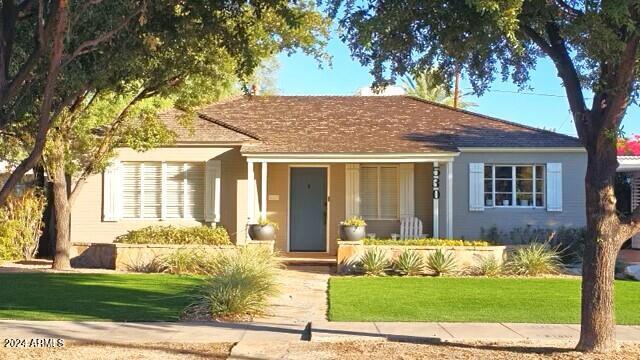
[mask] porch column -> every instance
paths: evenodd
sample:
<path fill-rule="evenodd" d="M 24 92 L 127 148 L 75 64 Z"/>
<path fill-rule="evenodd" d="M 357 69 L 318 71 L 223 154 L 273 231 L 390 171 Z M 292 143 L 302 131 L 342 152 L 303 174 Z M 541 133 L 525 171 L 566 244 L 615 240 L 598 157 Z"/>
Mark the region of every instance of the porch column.
<path fill-rule="evenodd" d="M 440 171 L 438 162 L 433 162 L 432 181 L 433 214 L 433 238 L 439 238 L 439 208 L 440 186 Z"/>
<path fill-rule="evenodd" d="M 267 188 L 267 162 L 263 161 L 261 164 L 261 216 L 262 220 L 267 218 L 267 193 L 268 195 Z"/>
<path fill-rule="evenodd" d="M 445 189 L 446 193 L 446 236 L 449 240 L 453 238 L 453 187 L 453 161 L 448 161 L 446 164 L 446 185 Z"/>
<path fill-rule="evenodd" d="M 255 215 L 254 206 L 254 200 L 255 196 L 254 192 L 255 186 L 254 165 L 253 161 L 249 160 L 247 162 L 248 167 L 247 168 L 247 195 L 246 193 L 247 199 L 247 224 L 251 224 L 254 223 L 254 213 Z"/>

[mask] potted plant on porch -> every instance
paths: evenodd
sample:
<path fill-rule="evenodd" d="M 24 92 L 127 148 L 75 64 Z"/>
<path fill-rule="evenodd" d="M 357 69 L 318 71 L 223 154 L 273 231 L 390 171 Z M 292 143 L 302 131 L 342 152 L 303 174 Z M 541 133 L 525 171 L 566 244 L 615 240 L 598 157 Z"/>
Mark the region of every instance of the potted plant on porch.
<path fill-rule="evenodd" d="M 339 233 L 341 241 L 358 241 L 364 238 L 366 234 L 366 223 L 362 217 L 354 216 L 340 223 L 340 229 Z"/>
<path fill-rule="evenodd" d="M 268 220 L 267 218 L 260 218 L 257 223 L 249 225 L 248 232 L 251 239 L 254 240 L 260 241 L 275 240 L 275 232 L 278 228 L 277 224 Z"/>

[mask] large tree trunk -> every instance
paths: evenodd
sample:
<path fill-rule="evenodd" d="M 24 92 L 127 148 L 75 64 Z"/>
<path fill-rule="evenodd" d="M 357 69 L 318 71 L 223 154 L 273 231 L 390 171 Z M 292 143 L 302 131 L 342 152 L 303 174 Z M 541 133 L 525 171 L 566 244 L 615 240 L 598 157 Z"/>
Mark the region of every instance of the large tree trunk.
<path fill-rule="evenodd" d="M 53 177 L 53 192 L 55 216 L 56 228 L 56 244 L 53 264 L 52 268 L 58 270 L 66 270 L 71 269 L 69 252 L 70 248 L 70 207 L 68 199 L 68 191 L 65 171 L 63 163 L 56 162 L 51 170 L 54 173 Z"/>
<path fill-rule="evenodd" d="M 581 335 L 577 348 L 582 351 L 597 352 L 608 352 L 616 348 L 613 292 L 615 265 L 621 242 L 618 233 L 620 221 L 616 211 L 616 200 L 614 191 L 616 164 L 615 148 L 603 134 L 595 149 L 588 149 L 588 162 L 585 180 L 586 200 L 587 231 L 583 263 L 581 323 Z"/>

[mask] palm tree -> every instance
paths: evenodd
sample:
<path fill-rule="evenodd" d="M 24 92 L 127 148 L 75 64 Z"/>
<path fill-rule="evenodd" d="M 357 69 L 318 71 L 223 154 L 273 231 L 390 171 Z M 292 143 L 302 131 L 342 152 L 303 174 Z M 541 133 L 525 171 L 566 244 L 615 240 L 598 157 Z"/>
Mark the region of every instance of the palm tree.
<path fill-rule="evenodd" d="M 411 77 L 407 76 L 403 81 L 403 85 L 402 86 L 408 95 L 413 96 L 434 102 L 454 107 L 455 99 L 450 85 L 445 82 L 435 69 L 429 69 L 421 72 L 417 72 Z M 459 95 L 457 107 L 462 109 L 476 106 L 475 103 L 461 101 L 462 95 Z"/>

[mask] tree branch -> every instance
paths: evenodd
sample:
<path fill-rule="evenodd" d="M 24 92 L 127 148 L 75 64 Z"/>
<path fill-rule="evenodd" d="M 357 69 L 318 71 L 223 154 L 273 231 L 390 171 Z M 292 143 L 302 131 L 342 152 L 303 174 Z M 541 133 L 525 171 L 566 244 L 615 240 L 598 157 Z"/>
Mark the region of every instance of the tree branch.
<path fill-rule="evenodd" d="M 553 0 L 553 2 L 557 4 L 564 12 L 573 17 L 578 17 L 584 15 L 583 11 L 577 9 L 570 5 L 566 2 L 562 0 Z"/>
<path fill-rule="evenodd" d="M 65 60 L 62 67 L 65 67 L 76 58 L 80 56 L 94 51 L 98 46 L 107 41 L 108 41 L 128 26 L 130 22 L 142 12 L 146 6 L 146 2 L 144 0 L 141 5 L 129 16 L 113 29 L 104 33 L 93 39 L 82 42 Z"/>
<path fill-rule="evenodd" d="M 0 88 L 5 88 L 9 78 L 9 70 L 15 36 L 15 24 L 18 10 L 14 1 L 12 0 L 6 0 L 2 2 L 2 8 L 0 12 L 2 21 L 0 29 Z"/>
<path fill-rule="evenodd" d="M 552 59 L 558 71 L 558 76 L 562 79 L 565 89 L 570 107 L 574 117 L 576 127 L 579 137 L 584 144 L 588 136 L 587 125 L 587 110 L 581 84 L 578 73 L 566 47 L 564 40 L 560 35 L 559 29 L 556 24 L 549 22 L 545 27 L 545 32 L 549 40 L 548 41 L 541 35 L 532 28 L 526 25 L 521 25 L 522 32 L 527 36 L 548 56 Z"/>

